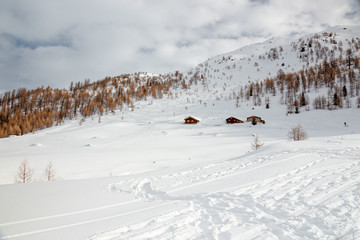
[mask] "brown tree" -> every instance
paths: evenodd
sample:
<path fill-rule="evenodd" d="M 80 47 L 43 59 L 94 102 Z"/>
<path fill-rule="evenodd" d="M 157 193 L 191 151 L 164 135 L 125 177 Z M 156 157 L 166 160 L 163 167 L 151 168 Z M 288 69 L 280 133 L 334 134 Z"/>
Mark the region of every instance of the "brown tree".
<path fill-rule="evenodd" d="M 27 183 L 32 181 L 33 171 L 30 167 L 30 166 L 27 160 L 25 159 L 20 165 L 18 169 L 17 174 L 15 178 L 15 182 L 18 183 Z"/>
<path fill-rule="evenodd" d="M 51 160 L 48 165 L 46 167 L 44 173 L 47 181 L 54 181 L 55 179 L 56 172 L 53 166 Z"/>
<path fill-rule="evenodd" d="M 255 150 L 256 150 L 263 146 L 264 144 L 260 142 L 258 136 L 256 136 L 255 135 L 254 140 L 252 144 L 252 149 Z"/>
<path fill-rule="evenodd" d="M 305 140 L 307 138 L 307 134 L 304 129 L 303 129 L 301 125 L 298 125 L 294 127 L 288 132 L 288 138 L 291 140 L 298 141 Z"/>

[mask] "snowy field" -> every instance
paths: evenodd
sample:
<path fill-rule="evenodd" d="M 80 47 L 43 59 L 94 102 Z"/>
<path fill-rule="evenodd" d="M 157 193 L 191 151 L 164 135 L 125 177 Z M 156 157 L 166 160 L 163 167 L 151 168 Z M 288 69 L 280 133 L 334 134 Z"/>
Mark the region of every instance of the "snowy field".
<path fill-rule="evenodd" d="M 78 121 L 68 122 L 61 126 L 48 129 L 32 134 L 0 140 L 1 155 L 0 216 L 0 239 L 241 239 L 360 239 L 360 231 L 360 111 L 356 109 L 344 109 L 340 111 L 312 111 L 286 116 L 281 106 L 267 110 L 262 106 L 252 110 L 238 109 L 236 117 L 243 119 L 253 114 L 261 116 L 267 124 L 253 126 L 249 123 L 230 125 L 225 124 L 225 120 L 236 108 L 226 107 L 224 103 L 212 107 L 194 106 L 185 111 L 176 108 L 176 104 L 166 106 L 159 100 L 151 105 L 145 105 L 136 111 L 105 116 L 99 124 L 97 118 L 87 121 L 80 126 Z M 28 160 L 38 182 L 30 184 L 12 184 L 18 166 L 24 159 Z M 300 122 L 310 137 L 304 141 L 294 142 L 287 139 L 288 130 Z M 43 171 L 50 160 L 53 164 L 61 181 L 41 182 Z M 182 119 L 195 112 L 200 114 L 201 122 L 196 125 L 184 125 Z M 250 148 L 256 134 L 265 146 L 255 151 Z M 343 126 L 344 121 L 348 123 L 348 127 Z"/>
<path fill-rule="evenodd" d="M 276 75 L 282 63 L 286 63 L 284 71 L 293 71 L 302 69 L 304 63 L 299 61 L 288 39 L 273 38 L 264 43 L 251 45 L 227 54 L 217 56 L 198 66 L 200 73 L 205 75 L 208 80 L 187 90 L 176 89 L 177 99 L 167 98 L 136 102 L 134 112 L 127 109 L 103 116 L 100 123 L 97 116 L 88 119 L 80 125 L 80 118 L 67 121 L 62 125 L 22 136 L 0 139 L 0 239 L 47 240 L 64 239 L 68 240 L 153 239 L 254 239 L 360 239 L 360 109 L 356 107 L 356 98 L 351 99 L 354 107 L 337 110 L 315 110 L 310 106 L 310 111 L 301 108 L 301 114 L 286 114 L 286 106 L 280 104 L 280 94 L 270 99 L 270 109 L 265 109 L 264 102 L 259 106 L 253 106 L 252 101 L 242 102 L 236 108 L 236 99 L 228 97 L 249 81 Z M 13 184 L 20 162 L 27 160 L 34 172 L 34 182 L 27 184 Z M 267 123 L 254 126 L 249 123 L 226 125 L 225 119 L 232 116 L 244 121 L 251 115 L 258 115 Z M 297 124 L 301 125 L 308 135 L 307 140 L 294 142 L 288 139 L 288 131 Z M 268 48 L 283 45 L 284 50 L 279 60 L 258 59 Z M 329 30 L 339 32 L 338 40 L 359 36 L 360 27 L 349 29 L 338 27 Z M 45 181 L 44 171 L 50 160 L 56 171 L 57 181 L 49 182 Z M 183 119 L 193 115 L 201 120 L 197 125 L 185 125 Z M 251 148 L 256 135 L 264 146 L 255 151 Z M 327 89 L 309 93 L 312 100 L 320 94 L 327 95 Z"/>

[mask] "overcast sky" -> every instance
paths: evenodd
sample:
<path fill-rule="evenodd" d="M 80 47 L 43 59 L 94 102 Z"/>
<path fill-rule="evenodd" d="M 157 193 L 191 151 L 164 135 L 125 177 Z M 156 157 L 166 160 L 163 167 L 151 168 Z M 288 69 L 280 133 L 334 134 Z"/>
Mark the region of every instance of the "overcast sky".
<path fill-rule="evenodd" d="M 163 73 L 186 69 L 204 61 L 213 56 L 237 49 L 248 44 L 265 40 L 271 37 L 302 33 L 309 33 L 323 30 L 330 26 L 343 25 L 360 25 L 360 0 L 167 0 L 15 0 L 0 0 L 0 91 L 16 89 L 21 87 L 32 88 L 43 86 L 67 88 L 71 81 L 77 82 L 86 79 L 94 81 L 110 76 L 115 76 L 125 73 L 141 72 Z"/>

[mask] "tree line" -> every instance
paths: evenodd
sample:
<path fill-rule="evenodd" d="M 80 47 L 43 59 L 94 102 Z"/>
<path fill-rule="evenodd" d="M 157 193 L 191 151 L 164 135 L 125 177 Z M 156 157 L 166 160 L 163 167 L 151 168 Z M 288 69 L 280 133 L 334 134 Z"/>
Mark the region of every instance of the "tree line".
<path fill-rule="evenodd" d="M 134 109 L 134 102 L 146 99 L 149 97 L 156 99 L 164 96 L 173 97 L 172 89 L 181 88 L 187 88 L 192 84 L 198 80 L 199 76 L 195 73 L 185 79 L 182 73 L 178 72 L 164 75 L 151 75 L 142 73 L 126 74 L 115 77 L 106 77 L 105 79 L 91 83 L 88 79 L 82 82 L 72 83 L 68 89 L 57 89 L 41 87 L 33 90 L 28 90 L 23 88 L 3 93 L 0 98 L 0 138 L 6 137 L 12 135 L 22 135 L 53 126 L 62 124 L 65 120 L 80 116 L 82 122 L 88 117 L 97 114 L 102 115 L 105 113 L 113 112 L 117 109 L 121 109 L 126 106 Z"/>
<path fill-rule="evenodd" d="M 240 86 L 238 90 L 233 90 L 228 99 L 236 99 L 236 107 L 240 107 L 240 101 L 252 101 L 254 106 L 261 106 L 264 98 L 266 106 L 269 109 L 270 96 L 276 96 L 280 94 L 280 103 L 286 105 L 289 113 L 298 113 L 300 107 L 307 107 L 307 111 L 311 102 L 309 93 L 313 92 L 317 93 L 321 90 L 322 94 L 314 98 L 312 104 L 314 109 L 333 109 L 347 107 L 349 108 L 353 106 L 352 98 L 356 99 L 355 105 L 360 108 L 360 58 L 352 55 L 349 59 L 340 57 L 329 60 L 326 58 L 320 63 L 303 69 L 297 72 L 291 72 L 285 73 L 283 70 L 279 69 L 276 76 L 267 78 L 260 81 L 252 81 L 245 85 Z"/>

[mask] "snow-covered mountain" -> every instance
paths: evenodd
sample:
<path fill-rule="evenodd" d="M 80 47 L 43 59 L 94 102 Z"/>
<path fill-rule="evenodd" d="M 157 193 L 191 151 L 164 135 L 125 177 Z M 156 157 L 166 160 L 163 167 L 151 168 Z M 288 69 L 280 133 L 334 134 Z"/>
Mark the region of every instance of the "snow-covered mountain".
<path fill-rule="evenodd" d="M 213 57 L 198 65 L 196 69 L 207 77 L 216 81 L 223 80 L 224 83 L 237 85 L 240 84 L 245 84 L 249 81 L 261 81 L 268 77 L 275 77 L 279 69 L 282 69 L 285 73 L 290 72 L 296 72 L 322 62 L 325 58 L 330 61 L 341 56 L 345 58 L 346 50 L 350 48 L 354 53 L 354 55 L 359 56 L 359 47 L 360 26 L 351 27 L 337 26 L 325 30 L 321 32 L 307 35 L 299 35 L 283 37 L 275 37 L 261 43 L 256 43 L 241 48 L 232 52 L 223 54 Z"/>
<path fill-rule="evenodd" d="M 180 83 L 173 84 L 169 92 L 160 98 L 151 96 L 99 117 L 95 114 L 85 119 L 79 116 L 55 126 L 28 134 L 0 139 L 0 239 L 356 239 L 360 238 L 360 121 L 360 110 L 357 106 L 360 78 L 358 62 L 360 54 L 360 26 L 346 27 L 341 26 L 311 35 L 273 38 L 263 43 L 256 43 L 231 52 L 214 57 L 183 73 L 175 73 Z M 25 159 L 29 163 L 35 183 L 13 184 L 20 165 Z M 309 136 L 305 141 L 289 141 L 289 130 L 299 123 Z M 47 182 L 44 172 L 52 162 L 56 181 Z M 326 109 L 315 109 L 315 98 L 326 96 Z M 245 120 L 254 115 L 261 117 L 266 123 L 254 125 Z M 233 115 L 246 123 L 228 125 L 224 120 Z M 182 124 L 189 115 L 201 120 L 197 125 Z M 252 147 L 256 135 L 263 146 L 255 151 Z M 296 105 L 303 91 L 306 96 L 306 105 Z M 139 81 L 146 81 L 158 75 L 142 74 Z M 335 93 L 339 95 L 341 106 L 333 101 Z M 296 91 L 290 80 L 300 84 Z M 317 75 L 308 74 L 312 66 Z M 292 113 L 293 108 L 298 107 L 299 114 Z M 274 80 L 274 87 L 268 87 L 270 80 Z M 301 70 L 305 78 L 305 88 L 302 79 Z M 345 85 L 347 94 L 342 90 Z"/>

